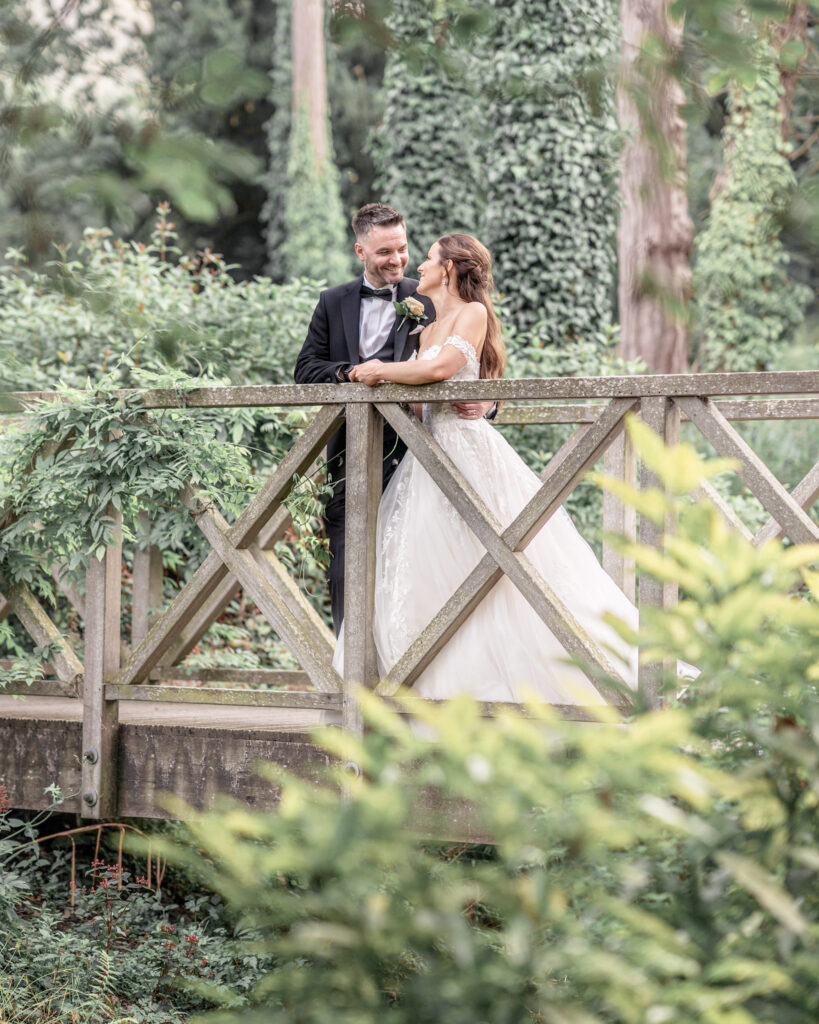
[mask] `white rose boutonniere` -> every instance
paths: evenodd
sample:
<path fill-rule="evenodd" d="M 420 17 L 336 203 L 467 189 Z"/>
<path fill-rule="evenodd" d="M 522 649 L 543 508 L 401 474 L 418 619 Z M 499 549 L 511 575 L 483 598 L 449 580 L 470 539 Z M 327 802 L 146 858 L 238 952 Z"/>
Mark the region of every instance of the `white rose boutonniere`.
<path fill-rule="evenodd" d="M 402 301 L 397 301 L 393 303 L 396 311 L 396 315 L 403 317 L 397 329 L 400 330 L 408 319 L 419 325 L 428 318 L 423 303 L 416 298 L 411 296 Z"/>

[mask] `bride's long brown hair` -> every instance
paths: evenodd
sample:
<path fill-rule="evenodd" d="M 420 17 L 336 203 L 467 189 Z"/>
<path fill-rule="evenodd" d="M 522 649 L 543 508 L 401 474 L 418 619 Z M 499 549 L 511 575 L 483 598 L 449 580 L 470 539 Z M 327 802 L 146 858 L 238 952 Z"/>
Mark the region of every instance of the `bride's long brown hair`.
<path fill-rule="evenodd" d="M 466 302 L 480 301 L 486 308 L 488 315 L 487 328 L 480 356 L 480 376 L 485 379 L 502 377 L 506 361 L 506 351 L 502 336 L 500 322 L 494 310 L 491 294 L 494 290 L 491 255 L 484 245 L 474 237 L 468 234 L 454 233 L 438 238 L 440 261 L 444 265 L 451 260 L 456 278 L 459 297 Z"/>

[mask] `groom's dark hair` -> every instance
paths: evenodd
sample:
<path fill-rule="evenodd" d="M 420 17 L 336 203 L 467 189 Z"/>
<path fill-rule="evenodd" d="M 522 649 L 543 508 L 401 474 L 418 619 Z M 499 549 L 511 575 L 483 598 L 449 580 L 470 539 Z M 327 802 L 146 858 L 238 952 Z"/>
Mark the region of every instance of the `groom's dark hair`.
<path fill-rule="evenodd" d="M 404 226 L 404 219 L 400 213 L 388 205 L 376 202 L 367 204 L 360 208 L 353 217 L 351 222 L 356 239 L 360 239 L 365 236 L 376 226 L 384 226 L 388 227 L 399 226 Z"/>

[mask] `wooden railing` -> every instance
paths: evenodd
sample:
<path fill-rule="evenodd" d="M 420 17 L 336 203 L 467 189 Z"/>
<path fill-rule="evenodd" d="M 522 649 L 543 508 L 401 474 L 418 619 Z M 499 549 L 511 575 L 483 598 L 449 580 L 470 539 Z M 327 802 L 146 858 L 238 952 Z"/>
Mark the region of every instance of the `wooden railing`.
<path fill-rule="evenodd" d="M 678 441 L 681 420 L 691 421 L 719 453 L 739 461 L 743 480 L 771 516 L 755 537 L 708 485 L 702 487 L 730 524 L 755 543 L 781 535 L 796 543 L 819 542 L 819 529 L 807 512 L 819 495 L 819 462 L 789 493 L 731 425 L 738 420 L 819 419 L 819 372 L 713 374 L 453 382 L 423 387 L 338 385 L 208 388 L 188 393 L 157 389 L 139 393 L 145 409 L 295 406 L 318 407 L 304 432 L 232 525 L 188 487 L 179 495 L 210 545 L 208 556 L 166 608 L 149 622 L 147 612 L 161 604 L 161 559 L 155 550 L 137 554 L 134 566 L 131 645 L 123 650 L 120 634 L 121 541 L 88 569 L 85 600 L 68 593 L 84 620 L 85 658 L 82 664 L 26 584 L 3 586 L 0 618 L 13 611 L 37 644 L 62 643 L 51 664 L 55 677 L 22 692 L 68 697 L 82 702 L 82 794 L 84 815 L 97 819 L 117 812 L 117 753 L 119 709 L 123 701 L 197 702 L 247 708 L 280 707 L 337 710 L 347 729 L 362 729 L 356 690 L 361 685 L 389 697 L 410 686 L 503 575 L 508 578 L 566 648 L 604 676 L 616 679 L 620 671 L 609 654 L 587 634 L 526 557 L 526 546 L 602 456 L 608 474 L 649 487 L 658 483 L 646 466 L 640 469 L 623 431 L 626 414 L 637 413 L 667 444 Z M 381 489 L 382 427 L 389 422 L 483 544 L 485 555 L 383 680 L 379 679 L 372 626 L 375 564 L 375 525 Z M 574 423 L 577 428 L 541 473 L 541 488 L 510 525 L 502 526 L 432 438 L 401 404 L 485 399 L 538 404 L 503 408 L 498 424 Z M 308 470 L 344 419 L 347 423 L 345 629 L 344 672 L 340 675 L 333 669 L 334 637 L 274 553 L 291 520 L 284 503 L 296 476 Z M 194 688 L 174 685 L 192 673 L 178 666 L 228 604 L 241 586 L 297 658 L 301 672 L 221 670 L 197 670 L 196 680 L 276 684 L 276 690 Z M 638 607 L 667 606 L 677 599 L 673 589 L 643 575 L 635 586 L 634 567 L 605 545 L 603 565 Z M 604 497 L 604 531 L 637 536 L 643 544 L 662 545 L 662 530 L 644 518 L 637 527 L 634 513 L 608 494 Z M 656 697 L 658 666 L 641 665 L 638 685 L 650 701 Z M 58 396 L 32 392 L 4 397 L 22 408 L 32 399 Z M 601 685 L 601 694 L 625 711 L 626 697 Z M 592 714 L 582 707 L 562 706 L 561 714 L 583 720 Z M 293 683 L 312 685 L 309 691 L 287 688 Z"/>

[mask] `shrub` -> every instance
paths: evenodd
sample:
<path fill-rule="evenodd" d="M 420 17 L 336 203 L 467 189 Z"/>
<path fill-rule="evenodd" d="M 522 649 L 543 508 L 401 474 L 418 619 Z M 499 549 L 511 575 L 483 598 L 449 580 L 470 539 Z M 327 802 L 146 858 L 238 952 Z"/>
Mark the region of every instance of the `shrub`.
<path fill-rule="evenodd" d="M 652 712 L 640 706 L 625 729 L 602 711 L 598 724 L 565 723 L 535 704 L 531 719 L 507 710 L 488 723 L 465 697 L 445 707 L 404 706 L 422 728 L 409 724 L 368 694 L 361 694 L 369 727 L 362 740 L 328 729 L 321 740 L 340 760 L 358 766 L 358 778 L 339 768 L 325 789 L 267 767 L 282 786 L 279 812 L 265 815 L 240 807 L 192 816 L 190 849 L 175 852 L 222 894 L 238 922 L 259 932 L 258 946 L 277 962 L 239 1006 L 204 1017 L 215 1023 L 346 1021 L 449 1022 L 693 1022 L 813 1021 L 819 1011 L 819 817 L 816 806 L 819 787 L 819 576 L 807 570 L 819 547 L 785 550 L 775 542 L 758 550 L 728 531 L 715 508 L 684 497 L 702 478 L 725 470 L 725 463 L 703 465 L 690 447 L 667 450 L 640 426 L 631 429 L 642 456 L 670 490 L 631 495 L 643 513 L 660 522 L 672 507 L 680 528 L 663 553 L 636 549 L 641 570 L 685 586 L 686 595 L 674 612 L 645 615 L 642 639 L 648 658 L 693 661 L 702 674 L 679 693 L 674 672 L 665 677 L 666 707 Z M 468 808 L 472 826 L 493 839 L 489 851 L 421 842 L 418 830 L 445 836 Z M 236 995 L 213 989 L 213 999 L 236 999 Z"/>

